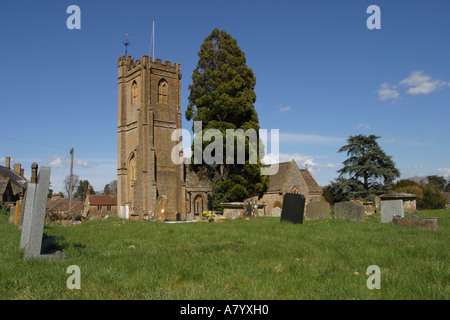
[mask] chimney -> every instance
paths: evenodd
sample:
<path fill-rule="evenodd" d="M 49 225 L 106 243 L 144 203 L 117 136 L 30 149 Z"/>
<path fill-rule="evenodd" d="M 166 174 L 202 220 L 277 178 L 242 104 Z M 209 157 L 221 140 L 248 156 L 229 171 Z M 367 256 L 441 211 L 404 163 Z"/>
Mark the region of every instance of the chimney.
<path fill-rule="evenodd" d="M 20 163 L 16 163 L 15 165 L 14 163 L 14 172 L 18 174 L 19 176 L 21 173 L 21 165 Z"/>
<path fill-rule="evenodd" d="M 22 168 L 20 172 L 20 174 L 23 178 L 24 176 L 24 168 Z"/>
<path fill-rule="evenodd" d="M 31 175 L 30 182 L 35 184 L 37 183 L 37 179 L 38 165 L 37 163 L 33 163 L 31 166 Z"/>
<path fill-rule="evenodd" d="M 111 189 L 110 192 L 110 196 L 114 196 L 114 190 Z"/>
<path fill-rule="evenodd" d="M 9 170 L 10 169 L 11 157 L 7 156 L 6 158 L 5 156 L 5 168 L 6 166 Z"/>

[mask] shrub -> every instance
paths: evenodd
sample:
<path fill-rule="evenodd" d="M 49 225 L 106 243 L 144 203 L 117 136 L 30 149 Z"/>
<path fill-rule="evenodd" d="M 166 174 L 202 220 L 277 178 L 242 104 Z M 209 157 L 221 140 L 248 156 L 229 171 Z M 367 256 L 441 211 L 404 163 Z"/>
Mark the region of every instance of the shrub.
<path fill-rule="evenodd" d="M 433 184 L 429 184 L 425 187 L 425 191 L 422 199 L 421 200 L 420 206 L 418 205 L 419 210 L 420 209 L 442 209 L 446 208 L 447 200 L 440 190 L 436 188 Z"/>

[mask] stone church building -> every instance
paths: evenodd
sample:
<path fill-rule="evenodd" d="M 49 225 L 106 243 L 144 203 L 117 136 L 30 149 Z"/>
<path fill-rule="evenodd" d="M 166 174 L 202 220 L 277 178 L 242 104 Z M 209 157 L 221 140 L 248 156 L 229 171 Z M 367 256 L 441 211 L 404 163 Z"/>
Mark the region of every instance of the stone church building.
<path fill-rule="evenodd" d="M 117 196 L 118 215 L 126 219 L 137 217 L 141 218 L 146 215 L 151 217 L 162 212 L 166 220 L 191 219 L 205 210 L 211 210 L 212 191 L 208 182 L 201 180 L 183 164 L 177 164 L 172 161 L 172 152 L 179 142 L 170 140 L 175 129 L 181 129 L 182 121 L 181 98 L 181 65 L 167 61 L 163 62 L 159 59 L 152 60 L 148 55 L 136 61 L 130 56 L 120 56 L 118 60 L 118 143 Z M 284 185 L 298 186 L 298 192 L 303 194 L 306 192 L 313 197 L 322 193 L 316 182 L 313 188 L 306 188 L 307 182 L 313 180 L 309 173 L 302 174 L 293 172 L 294 163 L 287 166 L 280 163 L 280 172 L 271 178 L 269 192 L 261 199 L 273 207 L 285 190 L 278 181 L 282 181 Z M 286 178 L 284 174 L 288 171 L 292 173 Z M 162 204 L 160 198 L 168 199 Z M 290 181 L 298 178 L 298 183 Z"/>

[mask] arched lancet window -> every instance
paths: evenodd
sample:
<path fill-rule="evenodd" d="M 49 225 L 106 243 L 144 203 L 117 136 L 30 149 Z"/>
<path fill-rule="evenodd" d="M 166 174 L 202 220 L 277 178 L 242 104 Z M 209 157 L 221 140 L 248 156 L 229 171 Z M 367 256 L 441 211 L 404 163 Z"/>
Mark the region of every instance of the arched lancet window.
<path fill-rule="evenodd" d="M 300 194 L 300 191 L 298 187 L 296 186 L 292 189 L 291 193 L 298 194 Z"/>
<path fill-rule="evenodd" d="M 132 105 L 137 105 L 138 99 L 138 90 L 136 81 L 134 81 L 132 85 L 131 96 L 132 94 Z"/>
<path fill-rule="evenodd" d="M 168 84 L 166 80 L 162 79 L 159 83 L 158 88 L 158 102 L 163 103 L 168 103 Z"/>

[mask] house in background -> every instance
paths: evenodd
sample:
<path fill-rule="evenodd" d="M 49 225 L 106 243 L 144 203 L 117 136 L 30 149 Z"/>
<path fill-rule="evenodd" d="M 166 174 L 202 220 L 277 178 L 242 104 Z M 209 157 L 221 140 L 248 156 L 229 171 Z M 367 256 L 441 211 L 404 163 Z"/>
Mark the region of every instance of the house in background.
<path fill-rule="evenodd" d="M 0 166 L 0 202 L 4 202 L 7 207 L 11 207 L 15 205 L 17 201 L 21 201 L 24 195 L 29 181 L 24 177 L 24 169 L 21 168 L 21 164 L 19 163 L 14 164 L 14 168 L 13 171 L 10 167 L 11 163 L 11 158 L 6 156 L 5 161 L 5 166 Z"/>
<path fill-rule="evenodd" d="M 71 219 L 74 217 L 78 217 L 82 215 L 84 207 L 83 202 L 78 198 L 72 199 L 72 207 L 70 211 L 72 217 L 71 217 L 69 217 L 69 200 L 56 195 L 52 197 L 47 200 L 46 212 L 52 220 L 63 220 L 67 218 Z"/>
<path fill-rule="evenodd" d="M 94 219 L 103 218 L 106 216 L 117 216 L 117 197 L 112 190 L 111 190 L 109 195 L 90 195 L 90 188 L 88 185 L 86 198 L 84 204 L 83 217 L 87 219 Z"/>
<path fill-rule="evenodd" d="M 301 194 L 305 196 L 305 206 L 310 202 L 315 202 L 324 201 L 323 190 L 312 176 L 307 167 L 304 169 L 299 169 L 295 161 L 293 160 L 289 162 L 279 163 L 278 173 L 270 176 L 270 181 L 268 190 L 259 201 L 260 203 L 265 204 L 265 214 L 270 215 L 274 207 L 282 208 L 283 198 L 286 193 L 290 193 Z"/>

